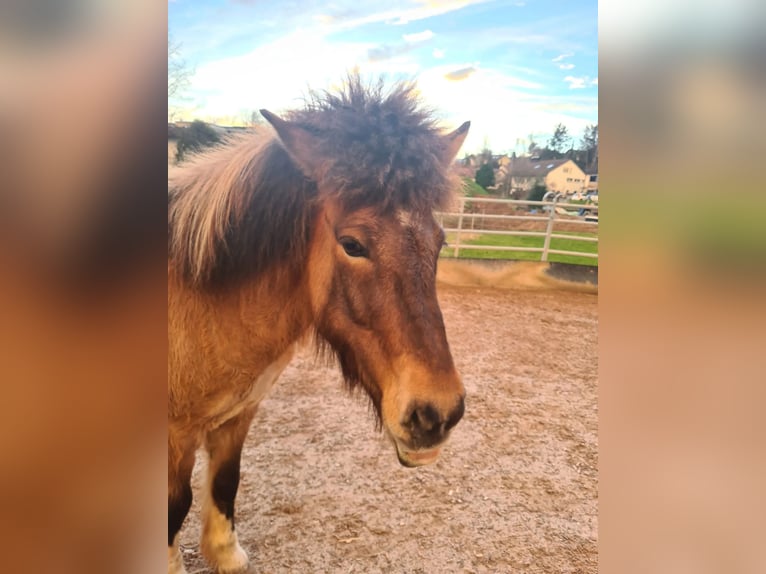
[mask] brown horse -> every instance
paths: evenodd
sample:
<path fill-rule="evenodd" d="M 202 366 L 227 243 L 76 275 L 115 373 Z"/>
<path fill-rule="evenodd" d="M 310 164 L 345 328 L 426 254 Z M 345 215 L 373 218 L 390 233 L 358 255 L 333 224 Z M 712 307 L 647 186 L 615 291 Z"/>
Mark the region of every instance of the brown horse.
<path fill-rule="evenodd" d="M 467 134 L 469 122 L 450 134 L 441 133 L 431 115 L 420 106 L 412 84 L 399 84 L 386 94 L 381 85 L 365 86 L 353 75 L 338 93 L 312 94 L 304 110 L 291 112 L 283 119 L 261 110 L 276 133 L 265 129 L 194 159 L 169 177 L 168 404 L 168 518 L 169 572 L 184 572 L 176 538 L 193 499 L 190 481 L 196 450 L 203 445 L 209 454 L 201 546 L 204 556 L 220 573 L 244 570 L 248 557 L 238 543 L 234 527 L 234 501 L 238 485 L 241 449 L 256 409 L 291 358 L 296 344 L 312 334 L 320 350 L 336 356 L 349 389 L 362 388 L 371 400 L 380 425 L 393 442 L 401 465 L 416 466 L 434 462 L 445 439 L 464 413 L 464 389 L 450 353 L 435 288 L 436 264 L 445 237 L 432 212 L 450 200 L 455 180 L 449 168 Z"/>

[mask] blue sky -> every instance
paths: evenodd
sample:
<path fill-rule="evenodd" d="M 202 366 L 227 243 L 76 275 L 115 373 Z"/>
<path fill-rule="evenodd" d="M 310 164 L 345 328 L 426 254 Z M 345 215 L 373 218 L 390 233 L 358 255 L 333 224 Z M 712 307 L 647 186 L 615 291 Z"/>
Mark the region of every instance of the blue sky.
<path fill-rule="evenodd" d="M 224 124 L 241 122 L 252 110 L 267 108 L 274 112 L 300 106 L 308 88 L 335 87 L 346 72 L 358 66 L 363 76 L 416 80 L 425 102 L 437 110 L 446 127 L 455 127 L 467 119 L 473 123 L 463 151 L 479 151 L 486 142 L 496 153 L 524 150 L 531 134 L 538 143 L 544 143 L 557 123 L 564 123 L 577 141 L 587 124 L 597 123 L 598 70 L 597 65 L 597 4 L 596 0 L 340 0 L 316 2 L 305 0 L 168 0 L 169 35 L 180 44 L 183 58 L 196 70 L 183 99 L 169 102 L 178 119 L 199 118 Z"/>

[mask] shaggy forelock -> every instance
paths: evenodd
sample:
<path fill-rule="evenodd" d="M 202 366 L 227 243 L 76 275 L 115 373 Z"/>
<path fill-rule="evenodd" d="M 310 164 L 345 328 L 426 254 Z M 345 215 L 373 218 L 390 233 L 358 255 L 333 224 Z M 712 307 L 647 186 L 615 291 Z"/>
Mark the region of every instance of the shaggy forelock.
<path fill-rule="evenodd" d="M 323 157 L 324 177 L 320 183 L 325 190 L 334 191 L 346 202 L 355 207 L 364 205 L 429 210 L 443 206 L 451 197 L 455 183 L 445 165 L 443 133 L 437 126 L 433 113 L 419 102 L 414 83 L 399 83 L 386 93 L 382 81 L 366 87 L 358 75 L 348 76 L 343 88 L 337 92 L 311 92 L 304 109 L 288 112 L 287 118 L 313 134 Z"/>

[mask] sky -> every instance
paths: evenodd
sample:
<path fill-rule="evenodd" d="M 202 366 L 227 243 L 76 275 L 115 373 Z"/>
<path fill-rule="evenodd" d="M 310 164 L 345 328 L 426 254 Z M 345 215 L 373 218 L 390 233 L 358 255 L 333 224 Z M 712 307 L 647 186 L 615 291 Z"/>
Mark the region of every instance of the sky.
<path fill-rule="evenodd" d="M 496 153 L 524 152 L 531 138 L 544 145 L 558 122 L 565 125 L 577 144 L 586 126 L 598 122 L 597 0 L 340 0 L 316 2 L 305 0 L 168 0 L 169 37 L 180 46 L 181 57 L 195 71 L 182 98 L 168 102 L 175 119 L 200 119 L 226 125 L 240 124 L 255 110 L 266 108 L 275 113 L 300 106 L 309 90 L 337 87 L 348 70 L 358 68 L 364 78 L 382 77 L 389 82 L 414 79 L 425 103 L 436 111 L 445 128 L 455 128 L 468 119 L 473 123 L 462 152 L 475 153 L 487 146 Z"/>

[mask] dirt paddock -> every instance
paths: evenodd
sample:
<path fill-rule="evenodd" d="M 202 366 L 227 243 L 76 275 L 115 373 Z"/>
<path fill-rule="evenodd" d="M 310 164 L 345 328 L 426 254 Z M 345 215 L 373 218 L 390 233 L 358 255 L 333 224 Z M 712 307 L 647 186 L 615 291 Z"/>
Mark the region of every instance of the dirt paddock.
<path fill-rule="evenodd" d="M 412 470 L 399 466 L 392 446 L 376 431 L 365 401 L 343 393 L 337 369 L 316 365 L 309 353 L 301 353 L 287 369 L 270 395 L 262 404 L 245 447 L 236 519 L 240 541 L 251 557 L 250 572 L 437 573 L 464 572 L 580 573 L 597 571 L 597 297 L 591 294 L 553 291 L 503 291 L 488 289 L 441 287 L 440 296 L 452 351 L 467 388 L 467 411 L 435 465 Z M 204 461 L 199 460 L 194 474 L 195 502 L 180 537 L 188 572 L 209 573 L 198 551 L 199 521 L 198 502 Z"/>

